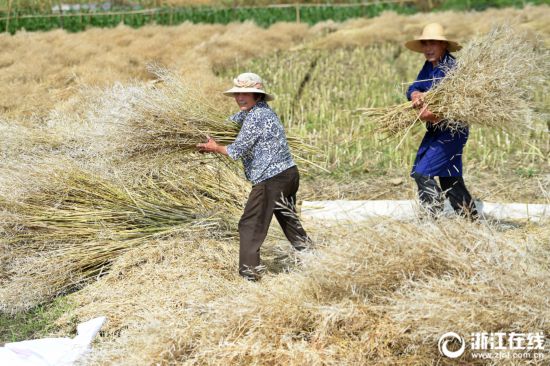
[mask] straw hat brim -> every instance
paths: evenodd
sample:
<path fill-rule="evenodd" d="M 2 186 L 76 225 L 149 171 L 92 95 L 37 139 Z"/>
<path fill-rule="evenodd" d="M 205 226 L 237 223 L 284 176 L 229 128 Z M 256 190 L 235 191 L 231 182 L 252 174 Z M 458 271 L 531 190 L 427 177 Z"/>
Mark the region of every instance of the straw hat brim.
<path fill-rule="evenodd" d="M 246 87 L 234 87 L 222 93 L 229 97 L 233 97 L 235 93 L 255 93 L 264 94 L 265 96 L 265 100 L 267 101 L 271 101 L 275 99 L 275 96 L 271 94 L 266 93 L 264 90 L 252 87 L 244 88 Z"/>
<path fill-rule="evenodd" d="M 432 36 L 430 37 L 419 37 L 414 40 L 409 41 L 405 43 L 405 47 L 411 50 L 416 52 L 423 53 L 421 41 L 426 40 L 433 40 L 446 41 L 448 44 L 448 51 L 451 52 L 459 51 L 462 47 L 458 42 L 449 40 L 442 36 Z"/>

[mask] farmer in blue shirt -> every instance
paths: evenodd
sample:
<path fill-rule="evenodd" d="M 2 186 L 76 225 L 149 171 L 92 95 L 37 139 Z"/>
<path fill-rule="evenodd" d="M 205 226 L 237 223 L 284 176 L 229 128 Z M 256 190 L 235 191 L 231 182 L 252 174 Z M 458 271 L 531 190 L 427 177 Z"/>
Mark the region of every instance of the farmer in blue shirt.
<path fill-rule="evenodd" d="M 418 186 L 420 201 L 430 214 L 435 215 L 443 209 L 443 194 L 447 197 L 456 212 L 474 219 L 477 218 L 477 212 L 471 196 L 466 187 L 462 175 L 462 157 L 463 149 L 467 141 L 469 132 L 467 126 L 458 130 L 446 127 L 444 119 L 433 114 L 424 103 L 424 94 L 444 77 L 446 72 L 455 65 L 455 58 L 449 53 L 461 49 L 460 45 L 456 42 L 449 40 L 445 37 L 443 27 L 437 23 L 432 23 L 424 27 L 422 35 L 414 40 L 406 42 L 405 46 L 413 51 L 423 53 L 427 60 L 417 77 L 416 81 L 411 84 L 406 93 L 408 100 L 412 101 L 414 107 L 420 110 L 420 119 L 426 122 L 427 131 L 418 150 L 411 174 Z M 434 180 L 437 175 L 440 185 Z"/>
<path fill-rule="evenodd" d="M 254 73 L 243 73 L 234 80 L 234 87 L 223 93 L 228 96 L 234 97 L 241 111 L 230 118 L 242 127 L 235 141 L 227 146 L 220 145 L 213 138 L 208 138 L 208 143 L 198 144 L 199 151 L 216 153 L 227 155 L 234 160 L 242 159 L 246 178 L 253 184 L 244 212 L 239 222 L 240 249 L 239 272 L 247 280 L 258 280 L 261 272 L 260 259 L 260 248 L 266 237 L 273 215 L 276 217 L 285 235 L 296 250 L 304 250 L 311 242 L 296 215 L 295 207 L 296 195 L 299 185 L 299 172 L 292 158 L 283 127 L 278 117 L 266 102 L 275 98 L 265 92 L 262 79 Z"/>

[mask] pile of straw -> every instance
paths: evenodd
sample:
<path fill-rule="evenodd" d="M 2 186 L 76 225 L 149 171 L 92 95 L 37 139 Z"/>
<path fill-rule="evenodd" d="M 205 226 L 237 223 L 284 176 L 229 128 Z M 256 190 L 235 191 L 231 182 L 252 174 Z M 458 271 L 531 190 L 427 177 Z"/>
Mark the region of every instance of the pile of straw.
<path fill-rule="evenodd" d="M 3 245 L 0 257 L 8 259 L 0 276 L 6 279 L 6 285 L 0 289 L 0 310 L 13 312 L 26 309 L 83 286 L 108 272 L 113 262 L 122 254 L 133 248 L 147 246 L 167 237 L 188 235 L 199 230 L 212 238 L 235 237 L 237 224 L 249 187 L 242 177 L 241 168 L 222 157 L 199 154 L 195 146 L 209 135 L 226 144 L 231 143 L 239 132 L 239 126 L 227 120 L 227 113 L 220 112 L 198 89 L 191 87 L 174 74 L 160 67 L 151 66 L 150 70 L 158 79 L 154 84 L 144 85 L 116 86 L 101 92 L 92 89 L 86 93 L 93 97 L 85 102 L 86 113 L 75 114 L 77 124 L 51 113 L 49 124 L 56 134 L 39 128 L 18 129 L 26 132 L 24 138 L 11 137 L 5 155 L 10 163 L 2 167 L 4 179 L 0 180 L 0 239 Z M 27 141 L 37 154 L 28 154 L 18 140 Z M 296 149 L 305 146 L 299 139 L 288 139 Z M 10 193 L 8 187 L 18 185 L 16 194 Z"/>
<path fill-rule="evenodd" d="M 548 227 L 518 228 L 503 232 L 463 220 L 442 218 L 439 222 L 402 222 L 376 219 L 360 225 L 324 227 L 316 224 L 315 230 L 319 238 L 317 251 L 299 255 L 302 266 L 289 272 L 267 275 L 259 284 L 240 281 L 233 267 L 237 250 L 221 243 L 199 239 L 199 243 L 183 247 L 165 242 L 167 249 L 147 248 L 146 261 L 141 268 L 134 265 L 144 257 L 129 253 L 117 265 L 117 270 L 76 295 L 79 307 L 64 320 L 68 321 L 75 315 L 84 320 L 99 313 L 111 316 L 105 330 L 106 339 L 95 349 L 89 364 L 131 365 L 135 364 L 236 365 L 267 364 L 273 365 L 386 364 L 430 364 L 440 356 L 437 347 L 438 337 L 451 330 L 467 336 L 474 331 L 547 332 L 548 302 L 542 289 L 548 287 Z M 262 249 L 270 256 L 278 245 L 269 239 Z M 466 354 L 460 360 L 466 363 L 473 360 Z M 132 294 L 133 303 L 121 294 Z"/>
<path fill-rule="evenodd" d="M 516 131 L 533 128 L 533 122 L 539 118 L 535 110 L 533 99 L 535 91 L 544 86 L 550 66 L 549 52 L 530 42 L 526 34 L 520 32 L 509 26 L 497 26 L 488 33 L 474 39 L 465 46 L 453 69 L 447 71 L 446 77 L 426 93 L 424 99 L 424 106 L 444 120 L 445 125 L 453 129 L 458 129 L 468 125 L 472 125 Z M 387 107 L 361 109 L 367 117 L 380 126 L 378 131 L 391 135 L 406 131 L 419 121 L 420 110 L 412 108 L 411 102 Z"/>
<path fill-rule="evenodd" d="M 27 309 L 67 291 L 75 289 L 108 272 L 113 261 L 125 252 L 133 248 L 154 245 L 155 241 L 169 236 L 186 235 L 199 231 L 212 237 L 233 236 L 236 231 L 236 220 L 245 200 L 246 188 L 244 180 L 232 170 L 223 165 L 214 163 L 208 165 L 200 164 L 144 176 L 138 184 L 127 187 L 123 181 L 112 182 L 68 164 L 46 174 L 36 174 L 31 180 L 40 187 L 20 202 L 0 201 L 0 208 L 3 219 L 0 228 L 8 259 L 5 268 L 9 282 L 0 292 L 0 311 L 18 311 Z"/>

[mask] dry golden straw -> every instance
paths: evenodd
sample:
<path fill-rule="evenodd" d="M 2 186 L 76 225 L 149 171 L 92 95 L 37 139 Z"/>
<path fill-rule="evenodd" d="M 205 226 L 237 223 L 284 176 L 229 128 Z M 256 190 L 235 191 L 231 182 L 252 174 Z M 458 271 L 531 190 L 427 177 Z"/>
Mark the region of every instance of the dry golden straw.
<path fill-rule="evenodd" d="M 438 116 L 444 118 L 444 122 L 449 128 L 457 129 L 469 124 L 512 131 L 532 128 L 532 124 L 538 117 L 533 101 L 534 93 L 541 87 L 548 86 L 546 78 L 550 69 L 550 60 L 548 51 L 539 45 L 529 42 L 527 35 L 509 26 L 497 26 L 488 33 L 472 40 L 464 48 L 457 60 L 455 68 L 447 71 L 447 75 L 437 85 L 426 93 L 424 99 L 425 107 Z M 411 107 L 411 102 L 387 107 L 362 109 L 365 115 L 379 126 L 380 132 L 392 135 L 409 130 L 419 119 L 420 111 Z"/>
<path fill-rule="evenodd" d="M 110 315 L 110 320 L 105 329 L 106 339 L 95 348 L 89 364 L 133 365 L 137 363 L 171 365 L 249 365 L 258 364 L 281 365 L 426 365 L 441 357 L 437 348 L 437 338 L 450 329 L 464 335 L 479 331 L 531 332 L 548 331 L 547 319 L 550 314 L 545 288 L 549 285 L 548 268 L 548 226 L 532 229 L 528 233 L 522 228 L 501 232 L 459 219 L 442 218 L 438 223 L 401 222 L 389 219 L 375 219 L 361 225 L 324 227 L 317 225 L 315 229 L 320 239 L 317 251 L 300 254 L 301 266 L 289 272 L 268 275 L 255 285 L 240 281 L 234 270 L 236 251 L 221 243 L 198 239 L 198 244 L 181 247 L 172 242 L 169 256 L 156 248 L 148 247 L 146 253 L 127 254 L 117 265 L 117 270 L 75 295 L 80 305 L 66 320 L 77 314 L 81 320 L 99 313 Z M 275 244 L 267 242 L 265 250 L 269 251 Z M 132 303 L 123 294 L 132 294 Z M 138 261 L 145 262 L 139 268 L 134 264 Z"/>
<path fill-rule="evenodd" d="M 242 178 L 241 168 L 227 165 L 230 160 L 195 154 L 169 134 L 159 134 L 157 116 L 180 116 L 188 112 L 176 110 L 183 105 L 167 81 L 150 86 L 138 81 L 151 79 L 142 66 L 153 59 L 200 83 L 200 90 L 207 90 L 207 102 L 228 112 L 216 114 L 224 124 L 235 103 L 219 94 L 228 80 L 227 68 L 251 58 L 270 57 L 253 64 L 274 87 L 279 99 L 273 104 L 292 131 L 328 147 L 332 166 L 376 154 L 366 167 L 395 167 L 410 158 L 407 144 L 400 154 L 387 154 L 386 145 L 369 136 L 372 126 L 359 126 L 341 110 L 350 110 L 370 100 L 373 105 L 390 105 L 395 99 L 390 89 L 399 76 L 419 71 L 419 55 L 400 51 L 395 44 L 427 22 L 440 21 L 459 39 L 468 39 L 473 31 L 488 31 L 487 19 L 510 19 L 520 16 L 521 26 L 549 39 L 548 6 L 469 13 L 444 12 L 403 17 L 395 14 L 316 26 L 279 24 L 265 31 L 251 24 L 210 25 L 101 29 L 72 34 L 58 31 L 0 36 L 0 44 L 11 51 L 0 54 L 0 79 L 11 91 L 0 96 L 1 173 L 0 178 L 0 313 L 21 311 L 77 288 L 81 289 L 61 298 L 72 304 L 47 332 L 56 337 L 74 333 L 74 324 L 104 314 L 108 319 L 85 365 L 378 365 L 426 365 L 443 360 L 437 349 L 438 336 L 451 330 L 466 336 L 474 332 L 549 332 L 550 309 L 546 290 L 550 285 L 550 225 L 543 223 L 472 224 L 460 218 L 407 222 L 381 218 L 361 224 L 324 226 L 324 222 L 303 222 L 317 244 L 315 251 L 294 253 L 276 224 L 261 250 L 267 273 L 258 284 L 242 281 L 237 271 L 239 246 L 233 233 L 249 187 Z M 544 174 L 548 146 L 542 134 L 537 135 L 532 150 L 495 140 L 502 134 L 487 130 L 478 135 L 477 195 L 484 194 L 483 184 L 492 188 L 486 197 L 547 203 L 549 180 Z M 391 187 L 377 174 L 356 175 L 347 169 L 343 180 L 329 176 L 304 181 L 323 199 L 347 198 L 350 191 L 365 198 L 407 198 L 411 194 L 401 182 Z M 294 45 L 328 47 L 313 68 L 309 52 L 271 54 Z M 161 107 L 150 113 L 150 91 L 169 93 L 169 114 Z M 514 170 L 519 162 L 533 162 L 534 179 L 518 179 Z M 140 141 L 147 128 L 159 135 L 159 150 L 150 135 L 142 151 Z M 306 74 L 310 78 L 299 101 L 295 97 Z M 134 128 L 143 114 L 154 120 Z M 548 97 L 539 89 L 538 99 L 548 104 Z M 530 158 L 512 159 L 512 153 Z M 474 361 L 465 353 L 463 363 Z M 23 118 L 32 112 L 36 119 Z"/>
<path fill-rule="evenodd" d="M 175 157 L 181 156 L 197 150 L 196 144 L 206 141 L 206 137 L 210 136 L 220 143 L 226 145 L 232 143 L 238 135 L 240 128 L 238 124 L 228 120 L 228 114 L 221 111 L 201 92 L 173 73 L 159 66 L 152 65 L 148 68 L 158 79 L 156 83 L 149 88 L 142 88 L 135 90 L 132 106 L 120 112 L 119 117 L 122 124 L 122 130 L 115 145 L 119 151 L 132 158 L 143 159 Z M 294 157 L 300 159 L 301 153 L 312 152 L 314 148 L 306 144 L 298 138 L 288 137 L 289 145 L 294 153 Z"/>
<path fill-rule="evenodd" d="M 133 248 L 154 244 L 155 240 L 174 235 L 186 235 L 190 233 L 200 231 L 210 237 L 232 236 L 236 231 L 236 219 L 245 199 L 246 187 L 243 179 L 231 169 L 214 161 L 209 164 L 188 164 L 182 169 L 175 169 L 145 176 L 134 186 L 125 186 L 123 182 L 111 182 L 67 164 L 44 176 L 37 175 L 32 177 L 36 184 L 40 184 L 40 188 L 21 202 L 0 201 L 3 221 L 0 225 L 0 231 L 8 254 L 6 270 L 9 284 L 0 295 L 0 310 L 23 310 L 80 286 L 107 272 L 112 262 L 123 253 Z M 18 302 L 1 301 L 6 294 L 17 294 Z"/>

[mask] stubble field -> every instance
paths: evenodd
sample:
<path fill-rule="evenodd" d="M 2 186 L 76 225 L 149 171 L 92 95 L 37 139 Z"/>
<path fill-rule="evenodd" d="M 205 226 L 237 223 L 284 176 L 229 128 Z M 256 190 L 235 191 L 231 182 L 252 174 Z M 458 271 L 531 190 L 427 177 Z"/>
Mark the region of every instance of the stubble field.
<path fill-rule="evenodd" d="M 257 284 L 243 282 L 236 273 L 238 243 L 233 226 L 249 186 L 242 181 L 238 167 L 231 166 L 227 178 L 214 177 L 213 191 L 229 186 L 236 193 L 223 195 L 236 205 L 213 206 L 223 216 L 217 225 L 179 226 L 135 243 L 100 229 L 87 237 L 86 243 L 115 251 L 99 273 L 80 282 L 71 280 L 84 272 L 66 252 L 78 239 L 48 239 L 41 230 L 23 246 L 11 226 L 0 225 L 0 313 L 2 342 L 44 334 L 70 335 L 76 322 L 104 314 L 109 319 L 87 364 L 294 364 L 452 364 L 437 351 L 438 336 L 451 330 L 465 335 L 482 331 L 550 332 L 548 303 L 550 242 L 550 227 L 547 222 L 471 223 L 459 218 L 444 218 L 435 222 L 379 219 L 357 225 L 335 225 L 307 220 L 304 224 L 317 243 L 316 250 L 299 256 L 292 252 L 278 228 L 273 228 L 261 252 L 268 274 Z M 408 173 L 423 132 L 421 125 L 411 131 L 398 149 L 399 138 L 387 139 L 375 132 L 375 126 L 357 112 L 357 108 L 389 105 L 403 101 L 406 83 L 414 80 L 424 58 L 405 49 L 401 42 L 419 33 L 423 25 L 434 20 L 448 26 L 450 35 L 464 42 L 479 33 L 488 31 L 494 22 L 511 24 L 550 45 L 549 6 L 470 13 L 450 12 L 404 16 L 388 13 L 376 18 L 313 25 L 278 23 L 265 30 L 253 24 L 156 26 L 137 28 L 93 29 L 73 34 L 62 32 L 0 34 L 0 81 L 7 92 L 0 95 L 1 172 L 0 177 L 0 214 L 6 224 L 13 218 L 12 207 L 37 197 L 66 179 L 59 171 L 82 172 L 71 177 L 93 176 L 93 181 L 128 187 L 143 183 L 139 172 L 170 172 L 171 177 L 200 175 L 205 166 L 222 166 L 226 163 L 201 159 L 126 161 L 109 147 L 121 137 L 115 123 L 132 109 L 139 91 L 157 85 L 146 65 L 153 63 L 168 68 L 201 91 L 222 116 L 235 112 L 234 102 L 220 94 L 239 72 L 252 71 L 262 75 L 277 98 L 272 104 L 290 135 L 298 137 L 319 149 L 307 158 L 317 165 L 302 164 L 303 178 L 298 199 L 412 199 L 416 192 Z M 476 199 L 505 202 L 550 203 L 550 142 L 547 120 L 539 123 L 537 129 L 519 134 L 473 127 L 465 153 L 465 180 Z M 25 314 L 47 323 L 24 334 Z M 542 90 L 535 96 L 542 111 L 550 106 L 549 95 Z M 154 196 L 159 206 L 167 197 Z"/>

